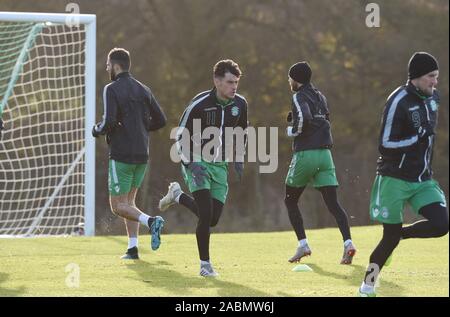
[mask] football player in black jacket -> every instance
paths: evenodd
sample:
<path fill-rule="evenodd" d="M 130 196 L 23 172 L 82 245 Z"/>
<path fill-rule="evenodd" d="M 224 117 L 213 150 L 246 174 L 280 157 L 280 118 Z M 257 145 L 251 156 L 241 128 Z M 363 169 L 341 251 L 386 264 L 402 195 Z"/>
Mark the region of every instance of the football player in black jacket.
<path fill-rule="evenodd" d="M 329 110 L 325 96 L 311 83 L 312 70 L 307 62 L 298 62 L 289 69 L 289 83 L 293 92 L 292 105 L 292 111 L 287 119 L 293 123 L 287 129 L 287 135 L 294 138 L 293 143 L 294 153 L 286 180 L 286 189 L 285 202 L 291 223 L 294 229 L 299 242 L 296 252 L 289 262 L 298 262 L 302 257 L 311 255 L 311 250 L 307 241 L 302 218 L 298 205 L 299 198 L 308 184 L 311 184 L 320 191 L 328 209 L 335 218 L 343 238 L 344 244 L 344 250 L 341 264 L 351 264 L 356 249 L 351 239 L 350 229 L 346 212 L 339 204 L 337 196 L 337 189 L 338 183 L 335 172 L 335 167 L 330 149 L 333 145 L 329 115 Z"/>
<path fill-rule="evenodd" d="M 138 259 L 138 231 L 139 223 L 149 228 L 151 233 L 151 246 L 154 251 L 160 247 L 160 235 L 164 222 L 160 216 L 152 217 L 142 212 L 136 207 L 135 200 L 137 192 L 143 181 L 147 167 L 149 156 L 149 132 L 162 128 L 166 122 L 166 118 L 154 95 L 149 88 L 135 79 L 129 72 L 131 62 L 129 52 L 121 48 L 114 48 L 109 52 L 107 62 L 107 69 L 112 82 L 105 86 L 103 90 L 103 101 L 104 109 L 103 120 L 94 126 L 92 132 L 93 136 L 105 135 L 109 146 L 109 167 L 108 182 L 111 208 L 112 212 L 124 218 L 129 239 L 128 250 L 122 258 L 127 259 Z"/>
<path fill-rule="evenodd" d="M 388 98 L 384 109 L 379 140 L 379 151 L 381 155 L 377 163 L 377 174 L 371 191 L 370 215 L 373 220 L 383 223 L 383 235 L 381 240 L 370 257 L 370 262 L 363 282 L 359 290 L 359 295 L 366 297 L 376 297 L 375 286 L 377 276 L 399 243 L 400 239 L 417 238 L 431 238 L 445 236 L 448 232 L 448 214 L 445 196 L 438 183 L 432 179 L 432 170 L 431 165 L 439 103 L 439 98 L 436 88 L 439 73 L 437 60 L 430 54 L 423 52 L 417 52 L 411 58 L 408 65 L 409 75 L 406 85 L 398 87 Z M 403 213 L 406 202 L 410 205 L 413 212 L 426 218 L 409 226 L 403 227 Z"/>

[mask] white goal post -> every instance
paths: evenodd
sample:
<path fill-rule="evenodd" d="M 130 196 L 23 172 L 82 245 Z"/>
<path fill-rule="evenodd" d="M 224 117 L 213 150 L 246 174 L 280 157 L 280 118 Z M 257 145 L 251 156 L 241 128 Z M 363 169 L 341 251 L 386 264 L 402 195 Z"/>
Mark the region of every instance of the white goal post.
<path fill-rule="evenodd" d="M 96 16 L 89 14 L 69 14 L 0 12 L 0 117 L 4 122 L 0 147 L 0 237 L 13 236 L 62 235 L 73 234 L 83 228 L 85 235 L 95 236 L 95 140 L 91 135 L 91 128 L 95 124 L 96 64 Z"/>

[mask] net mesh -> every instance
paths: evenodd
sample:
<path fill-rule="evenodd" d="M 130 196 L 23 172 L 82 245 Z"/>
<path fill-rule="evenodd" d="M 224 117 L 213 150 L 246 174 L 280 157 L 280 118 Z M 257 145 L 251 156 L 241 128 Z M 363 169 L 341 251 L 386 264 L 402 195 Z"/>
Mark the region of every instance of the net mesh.
<path fill-rule="evenodd" d="M 0 22 L 0 113 L 5 126 L 0 144 L 0 235 L 53 235 L 70 234 L 77 230 L 83 221 L 84 209 L 84 195 L 85 101 L 84 97 L 85 65 L 85 29 L 83 25 L 72 28 L 60 24 L 40 23 Z"/>

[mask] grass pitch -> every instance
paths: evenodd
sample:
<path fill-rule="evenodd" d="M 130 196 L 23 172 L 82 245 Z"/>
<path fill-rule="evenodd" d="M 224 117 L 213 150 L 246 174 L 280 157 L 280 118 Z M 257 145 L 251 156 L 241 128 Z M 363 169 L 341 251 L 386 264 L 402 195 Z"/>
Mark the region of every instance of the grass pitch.
<path fill-rule="evenodd" d="M 217 279 L 206 279 L 198 276 L 199 266 L 195 235 L 163 235 L 161 248 L 155 252 L 150 250 L 148 235 L 140 237 L 140 261 L 127 261 L 119 259 L 127 247 L 126 237 L 111 236 L 90 238 L 84 237 L 19 239 L 0 239 L 0 296 L 298 296 L 354 296 L 362 280 L 369 256 L 381 236 L 381 226 L 352 228 L 353 239 L 358 249 L 352 266 L 339 265 L 343 250 L 341 238 L 338 229 L 307 230 L 308 240 L 312 249 L 312 256 L 301 261 L 312 268 L 314 272 L 292 272 L 294 265 L 286 261 L 294 253 L 297 243 L 293 232 L 229 234 L 213 234 L 211 240 L 211 256 L 213 264 L 220 275 Z M 437 239 L 414 239 L 402 241 L 396 250 L 391 265 L 383 270 L 377 296 L 449 296 L 449 241 L 448 236 Z M 75 277 L 79 267 L 79 280 Z"/>

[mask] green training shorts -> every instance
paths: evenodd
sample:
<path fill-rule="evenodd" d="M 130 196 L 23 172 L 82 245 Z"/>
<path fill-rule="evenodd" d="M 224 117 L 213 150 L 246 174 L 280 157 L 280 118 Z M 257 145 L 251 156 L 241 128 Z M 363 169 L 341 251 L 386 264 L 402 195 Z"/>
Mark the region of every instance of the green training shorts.
<path fill-rule="evenodd" d="M 308 150 L 296 152 L 294 153 L 285 182 L 288 186 L 297 188 L 306 186 L 311 182 L 315 188 L 327 186 L 337 186 L 339 185 L 336 177 L 335 168 L 330 149 L 316 149 L 314 150 Z"/>
<path fill-rule="evenodd" d="M 438 183 L 434 180 L 430 180 L 423 182 L 410 182 L 387 176 L 377 175 L 374 182 L 371 193 L 370 208 L 370 215 L 371 219 L 382 223 L 393 224 L 403 223 L 403 213 L 406 202 L 411 206 L 414 213 L 418 214 L 421 208 L 433 203 L 439 202 L 446 206 L 446 201 L 445 196 Z"/>
<path fill-rule="evenodd" d="M 192 193 L 199 190 L 206 189 L 210 190 L 212 198 L 216 199 L 224 204 L 226 200 L 228 191 L 228 162 L 215 162 L 217 163 L 209 162 L 202 161 L 197 163 L 206 168 L 207 177 L 205 177 L 204 182 L 201 186 L 197 186 L 194 181 L 191 171 L 182 164 L 182 174 L 185 182 L 188 187 L 190 192 Z"/>
<path fill-rule="evenodd" d="M 143 181 L 147 168 L 147 164 L 132 164 L 124 163 L 113 160 L 109 160 L 109 167 L 108 182 L 109 192 L 111 196 L 116 196 L 126 194 L 130 192 L 132 188 L 139 188 Z"/>

